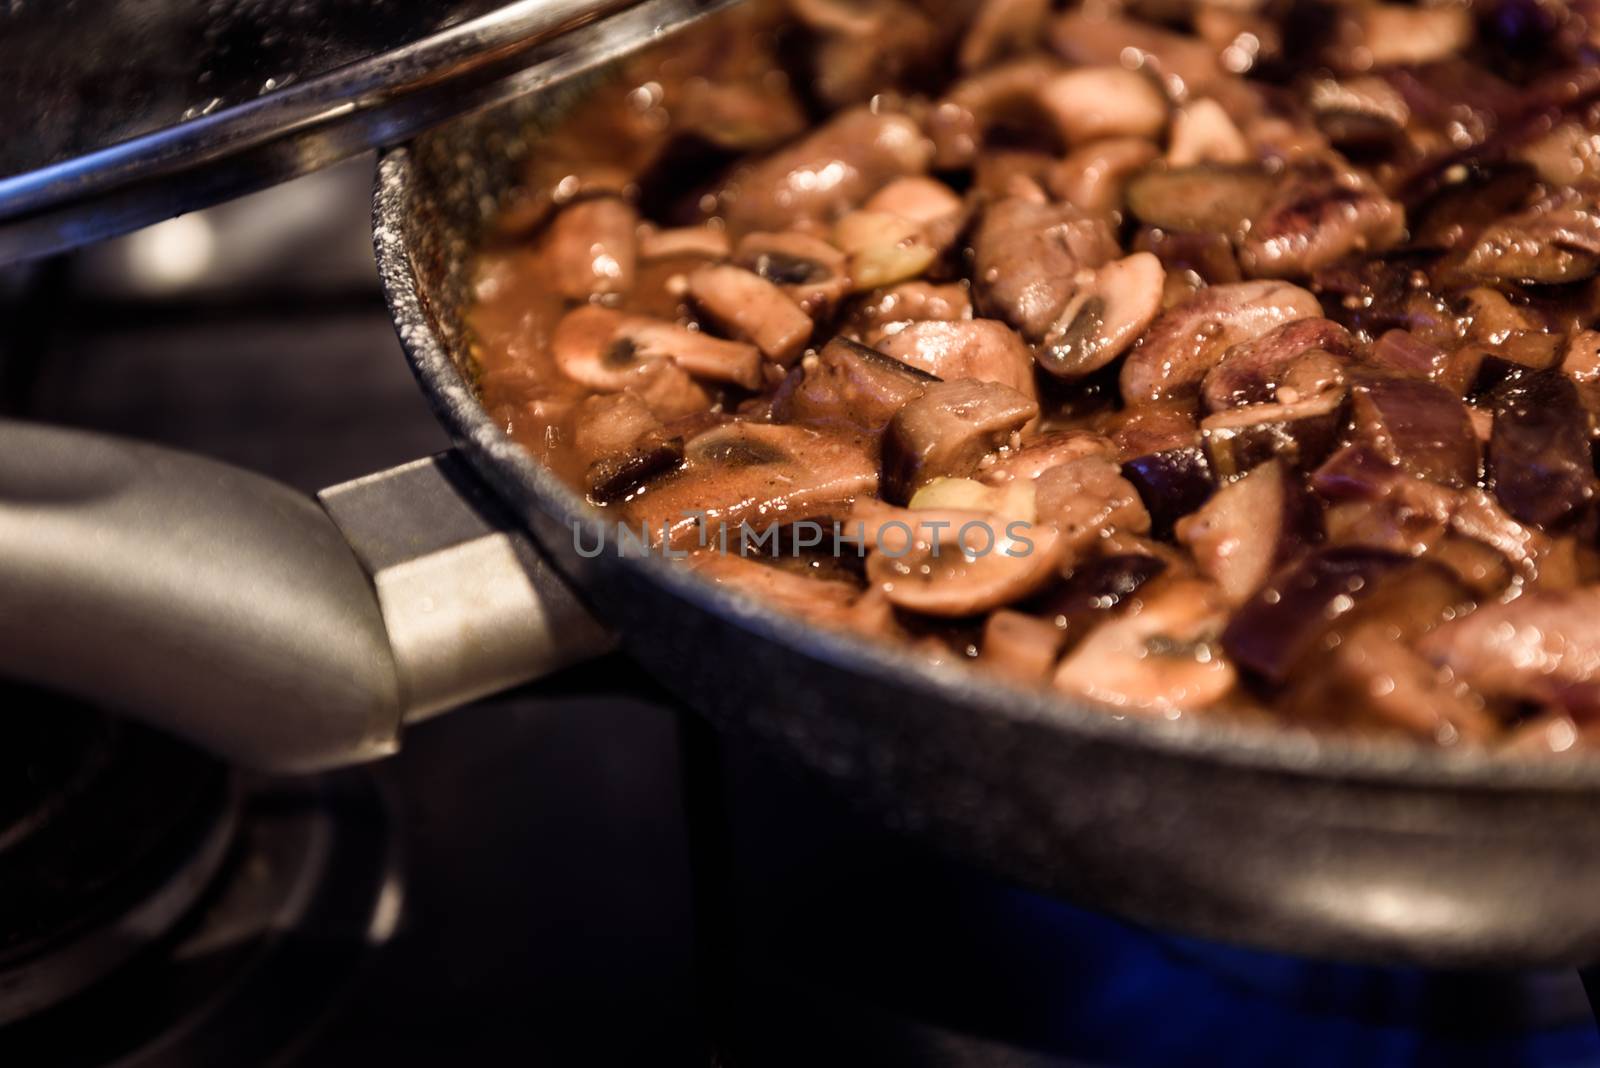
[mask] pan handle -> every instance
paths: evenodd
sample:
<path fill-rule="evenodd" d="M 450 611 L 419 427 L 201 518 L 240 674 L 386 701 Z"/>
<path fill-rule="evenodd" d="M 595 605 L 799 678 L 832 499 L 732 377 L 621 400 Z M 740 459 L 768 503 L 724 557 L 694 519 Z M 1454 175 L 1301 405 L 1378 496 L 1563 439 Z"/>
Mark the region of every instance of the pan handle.
<path fill-rule="evenodd" d="M 278 772 L 306 772 L 377 758 L 396 749 L 403 724 L 597 655 L 612 641 L 452 452 L 329 488 L 314 501 L 270 479 L 200 457 L 101 435 L 0 419 L 0 674 L 115 708 L 240 764 Z"/>

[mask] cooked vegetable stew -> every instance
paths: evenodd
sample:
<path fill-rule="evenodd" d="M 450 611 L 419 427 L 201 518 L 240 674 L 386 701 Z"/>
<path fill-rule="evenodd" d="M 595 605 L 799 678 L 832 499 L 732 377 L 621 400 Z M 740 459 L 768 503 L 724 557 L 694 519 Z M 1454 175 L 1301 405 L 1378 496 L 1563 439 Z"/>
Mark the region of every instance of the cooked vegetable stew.
<path fill-rule="evenodd" d="M 542 140 L 476 267 L 472 330 L 483 402 L 509 432 L 613 518 L 699 570 L 805 616 L 1128 714 L 1260 717 L 1323 730 L 1386 731 L 1435 743 L 1563 752 L 1600 738 L 1600 562 L 1594 461 L 1600 370 L 1600 3 L 1530 0 L 1423 5 L 1272 0 L 1140 0 L 1055 10 L 1044 0 L 790 0 L 784 10 L 749 5 L 631 63 Z"/>

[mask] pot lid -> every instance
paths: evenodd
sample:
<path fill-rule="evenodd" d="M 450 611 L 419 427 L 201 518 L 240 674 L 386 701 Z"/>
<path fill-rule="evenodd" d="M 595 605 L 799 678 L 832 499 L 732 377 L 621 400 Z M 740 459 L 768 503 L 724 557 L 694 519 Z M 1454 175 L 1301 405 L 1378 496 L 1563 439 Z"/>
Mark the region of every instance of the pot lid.
<path fill-rule="evenodd" d="M 574 75 L 732 2 L 728 0 L 185 0 L 0 0 L 0 264 L 41 256 L 119 234 L 288 179 L 374 147 L 396 143 L 434 124 Z"/>

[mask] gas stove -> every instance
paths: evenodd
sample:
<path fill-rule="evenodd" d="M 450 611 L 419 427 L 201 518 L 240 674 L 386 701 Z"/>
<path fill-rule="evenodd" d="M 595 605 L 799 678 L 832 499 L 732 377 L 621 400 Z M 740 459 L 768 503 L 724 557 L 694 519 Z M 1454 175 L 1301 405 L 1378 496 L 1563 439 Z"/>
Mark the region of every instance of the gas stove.
<path fill-rule="evenodd" d="M 9 1065 L 324 1065 L 462 1063 L 764 1065 L 1600 1064 L 1600 1038 L 1576 973 L 1466 974 L 1357 966 L 1266 954 L 1143 931 L 1000 882 L 875 828 L 747 741 L 717 736 L 624 659 L 613 657 L 415 727 L 398 757 L 371 767 L 295 780 L 254 777 L 101 711 L 33 691 L 3 690 L 0 724 L 0 1062 Z M 0 402 L 7 411 L 174 444 L 262 471 L 307 490 L 444 447 L 395 345 L 366 252 L 367 160 L 3 278 Z"/>

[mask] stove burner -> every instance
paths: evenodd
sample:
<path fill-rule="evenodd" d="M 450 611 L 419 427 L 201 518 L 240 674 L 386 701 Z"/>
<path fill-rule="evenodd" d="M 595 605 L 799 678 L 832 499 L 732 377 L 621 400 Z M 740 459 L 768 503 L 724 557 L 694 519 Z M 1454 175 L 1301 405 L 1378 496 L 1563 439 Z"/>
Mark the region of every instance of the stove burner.
<path fill-rule="evenodd" d="M 83 707 L 28 694 L 14 704 L 0 724 L 0 1024 L 18 1020 L 76 994 L 164 935 L 195 904 L 225 858 L 235 819 L 233 789 L 225 769 L 180 744 L 144 730 L 122 725 Z"/>
<path fill-rule="evenodd" d="M 266 1062 L 309 1034 L 370 950 L 386 941 L 399 917 L 401 885 L 387 808 L 367 774 L 351 773 L 297 781 L 248 779 L 165 737 L 74 707 L 30 696 L 29 710 L 0 721 L 0 1063 L 75 1066 Z"/>

